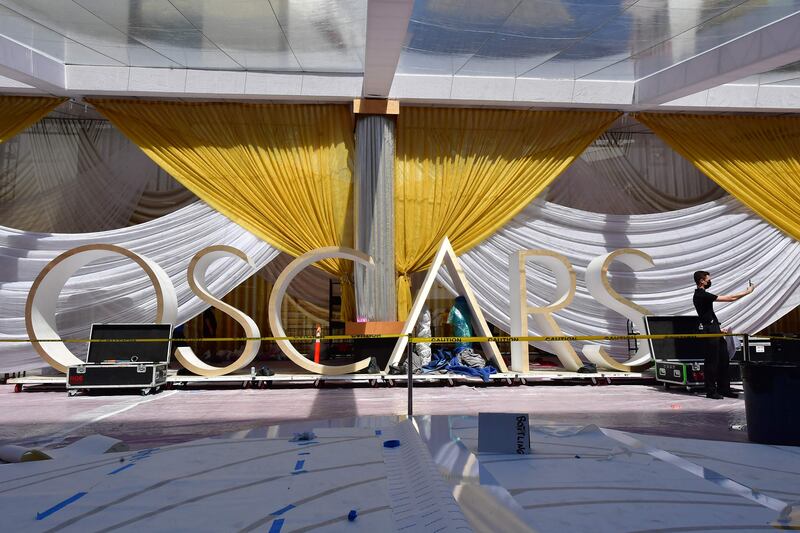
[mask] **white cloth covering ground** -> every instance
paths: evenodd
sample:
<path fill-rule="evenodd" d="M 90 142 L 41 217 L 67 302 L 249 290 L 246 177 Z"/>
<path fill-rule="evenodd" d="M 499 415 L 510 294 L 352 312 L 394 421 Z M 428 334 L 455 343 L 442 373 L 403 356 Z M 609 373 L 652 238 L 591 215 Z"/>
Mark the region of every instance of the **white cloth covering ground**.
<path fill-rule="evenodd" d="M 225 259 L 212 264 L 207 276 L 211 292 L 220 298 L 272 260 L 280 252 L 202 202 L 196 203 L 147 223 L 109 231 L 79 234 L 40 234 L 0 227 L 0 338 L 25 338 L 24 308 L 32 283 L 47 263 L 63 252 L 78 246 L 95 243 L 115 244 L 143 255 L 157 262 L 169 275 L 176 289 L 179 305 L 177 323 L 182 323 L 202 312 L 208 305 L 195 296 L 188 285 L 187 267 L 194 254 L 207 246 L 225 244 L 233 246 L 247 253 L 255 264 L 254 270 L 238 258 Z M 93 322 L 123 323 L 153 321 L 156 307 L 155 292 L 145 274 L 132 262 L 120 256 L 120 259 L 92 263 L 83 268 L 67 282 L 59 300 L 57 315 L 58 330 L 62 338 L 86 338 Z M 0 373 L 42 367 L 43 362 L 28 343 L 0 343 Z M 73 343 L 70 347 L 79 357 L 85 353 L 85 346 Z"/>
<path fill-rule="evenodd" d="M 577 292 L 573 303 L 553 316 L 567 335 L 593 335 L 622 334 L 626 332 L 626 318 L 601 306 L 588 294 L 585 284 L 585 268 L 593 258 L 621 248 L 635 248 L 650 254 L 655 264 L 655 268 L 634 273 L 619 263 L 613 264 L 610 273 L 611 285 L 621 294 L 657 315 L 694 315 L 692 300 L 694 287 L 692 275 L 695 270 L 708 270 L 712 274 L 714 294 L 726 294 L 743 290 L 750 278 L 757 286 L 753 294 L 736 302 L 715 305 L 722 324 L 739 332 L 754 333 L 773 322 L 800 304 L 800 244 L 751 212 L 734 199 L 726 198 L 682 210 L 646 215 L 606 215 L 587 212 L 537 200 L 495 234 L 460 258 L 475 294 L 489 320 L 508 332 L 510 322 L 508 270 L 509 255 L 519 250 L 542 249 L 558 252 L 568 258 L 577 274 Z M 529 305 L 547 305 L 554 288 L 554 277 L 546 269 L 530 264 L 527 271 Z M 620 359 L 627 355 L 626 343 L 606 343 Z M 444 269 L 438 279 L 453 293 L 452 283 Z M 542 334 L 530 328 L 529 335 Z M 579 352 L 582 343 L 574 343 Z"/>

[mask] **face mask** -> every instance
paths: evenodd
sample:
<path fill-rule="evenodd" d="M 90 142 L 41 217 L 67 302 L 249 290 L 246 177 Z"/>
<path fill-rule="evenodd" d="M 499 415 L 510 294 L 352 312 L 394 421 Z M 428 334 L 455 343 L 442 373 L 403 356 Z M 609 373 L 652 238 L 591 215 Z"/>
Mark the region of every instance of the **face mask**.
<path fill-rule="evenodd" d="M 712 283 L 711 280 L 708 280 L 706 283 L 705 287 L 706 289 L 711 287 Z"/>

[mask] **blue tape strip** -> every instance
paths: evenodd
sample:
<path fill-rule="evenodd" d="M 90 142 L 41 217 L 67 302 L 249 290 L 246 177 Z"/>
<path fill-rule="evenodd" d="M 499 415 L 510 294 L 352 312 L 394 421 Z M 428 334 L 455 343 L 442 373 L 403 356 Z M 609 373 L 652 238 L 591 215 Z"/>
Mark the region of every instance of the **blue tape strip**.
<path fill-rule="evenodd" d="M 376 430 L 375 431 L 375 435 L 378 436 L 382 435 L 382 430 L 378 429 Z"/>
<path fill-rule="evenodd" d="M 119 472 L 134 466 L 134 464 L 132 463 L 130 463 L 126 465 L 116 469 L 111 472 L 110 472 L 106 475 L 113 475 Z"/>
<path fill-rule="evenodd" d="M 135 453 L 133 457 L 143 457 L 148 456 L 154 452 L 155 451 L 159 450 L 161 448 L 150 448 L 152 449 L 147 449 L 139 450 L 139 451 Z"/>
<path fill-rule="evenodd" d="M 298 460 L 295 465 L 295 466 L 294 470 L 297 471 L 298 470 L 302 470 L 305 460 Z"/>
<path fill-rule="evenodd" d="M 274 521 L 273 521 L 270 528 L 269 533 L 279 533 L 281 530 L 283 526 L 285 520 L 283 519 L 278 519 Z"/>
<path fill-rule="evenodd" d="M 276 511 L 272 512 L 271 515 L 278 516 L 294 508 L 296 506 L 292 504 L 290 504 L 285 507 Z"/>
<path fill-rule="evenodd" d="M 87 494 L 87 492 L 79 492 L 67 499 L 57 504 L 41 513 L 37 513 L 36 520 L 41 520 L 65 507 L 81 498 Z"/>

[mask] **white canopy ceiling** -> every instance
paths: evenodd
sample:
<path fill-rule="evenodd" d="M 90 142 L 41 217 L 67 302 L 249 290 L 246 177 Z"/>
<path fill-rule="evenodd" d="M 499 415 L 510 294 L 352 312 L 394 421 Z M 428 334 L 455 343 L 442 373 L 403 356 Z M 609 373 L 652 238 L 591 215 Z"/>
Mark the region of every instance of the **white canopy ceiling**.
<path fill-rule="evenodd" d="M 800 107 L 800 0 L 451 0 L 0 0 L 0 75 L 0 91 L 57 94 L 77 97 L 97 95 L 279 99 L 337 101 L 361 96 L 390 97 L 410 102 L 482 105 L 609 107 L 625 110 L 673 108 L 794 111 Z"/>

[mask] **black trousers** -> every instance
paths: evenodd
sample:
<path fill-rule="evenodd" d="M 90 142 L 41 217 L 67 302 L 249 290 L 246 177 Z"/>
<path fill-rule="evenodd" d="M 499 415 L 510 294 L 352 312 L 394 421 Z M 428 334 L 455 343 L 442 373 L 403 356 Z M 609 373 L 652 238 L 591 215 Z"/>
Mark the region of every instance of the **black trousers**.
<path fill-rule="evenodd" d="M 730 390 L 729 359 L 727 345 L 723 337 L 708 339 L 704 363 L 704 376 L 706 392 L 711 393 L 717 392 L 722 393 Z M 716 324 L 703 324 L 703 333 L 721 333 L 720 325 Z"/>

